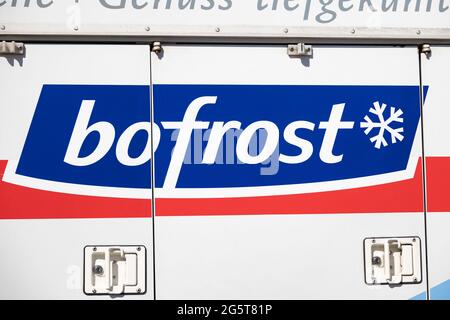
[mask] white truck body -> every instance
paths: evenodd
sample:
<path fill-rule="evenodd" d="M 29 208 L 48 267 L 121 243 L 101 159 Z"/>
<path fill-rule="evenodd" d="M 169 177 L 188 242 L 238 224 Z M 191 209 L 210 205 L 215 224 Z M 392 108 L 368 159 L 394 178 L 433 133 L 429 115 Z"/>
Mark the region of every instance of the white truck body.
<path fill-rule="evenodd" d="M 174 1 L 10 1 L 0 1 L 0 50 L 0 284 L 0 299 L 108 299 L 118 294 L 123 299 L 450 299 L 450 201 L 447 192 L 450 181 L 450 148 L 447 142 L 450 93 L 450 1 L 363 1 L 280 1 Z"/>

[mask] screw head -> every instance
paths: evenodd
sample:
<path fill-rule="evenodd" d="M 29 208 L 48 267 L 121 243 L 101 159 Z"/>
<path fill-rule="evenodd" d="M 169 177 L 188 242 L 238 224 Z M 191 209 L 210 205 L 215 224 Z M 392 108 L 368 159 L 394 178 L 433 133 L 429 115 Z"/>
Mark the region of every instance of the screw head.
<path fill-rule="evenodd" d="M 145 29 L 146 31 L 150 31 L 150 27 L 148 26 L 146 26 Z"/>
<path fill-rule="evenodd" d="M 97 292 L 96 289 L 93 289 L 92 292 L 93 293 L 95 294 Z"/>
<path fill-rule="evenodd" d="M 284 28 L 283 31 L 284 33 L 288 33 L 289 31 L 289 29 L 288 28 Z"/>
<path fill-rule="evenodd" d="M 94 246 L 93 251 L 97 251 L 97 248 L 95 247 Z"/>
<path fill-rule="evenodd" d="M 99 265 L 95 265 L 94 268 L 94 270 L 93 270 L 95 274 L 100 275 L 101 275 L 105 272 L 104 271 L 103 267 Z"/>
<path fill-rule="evenodd" d="M 418 35 L 422 34 L 421 33 L 421 30 L 417 30 L 416 33 Z"/>
<path fill-rule="evenodd" d="M 5 30 L 6 29 L 5 25 L 1 25 L 0 28 L 0 30 Z"/>
<path fill-rule="evenodd" d="M 352 34 L 355 34 L 356 32 L 357 31 L 353 28 L 351 31 Z"/>
<path fill-rule="evenodd" d="M 78 26 L 74 26 L 73 30 L 74 29 L 76 31 L 78 31 L 79 27 Z"/>
<path fill-rule="evenodd" d="M 218 27 L 216 27 L 215 30 L 215 32 L 219 32 L 222 30 Z"/>
<path fill-rule="evenodd" d="M 375 257 L 372 257 L 372 264 L 375 265 L 381 265 L 381 258 L 377 256 L 373 256 Z"/>
<path fill-rule="evenodd" d="M 414 282 L 418 282 L 418 280 L 415 276 L 413 279 Z"/>
<path fill-rule="evenodd" d="M 139 287 L 137 290 L 137 293 L 141 293 L 141 289 Z"/>
<path fill-rule="evenodd" d="M 141 251 L 141 247 L 137 247 L 137 251 Z"/>

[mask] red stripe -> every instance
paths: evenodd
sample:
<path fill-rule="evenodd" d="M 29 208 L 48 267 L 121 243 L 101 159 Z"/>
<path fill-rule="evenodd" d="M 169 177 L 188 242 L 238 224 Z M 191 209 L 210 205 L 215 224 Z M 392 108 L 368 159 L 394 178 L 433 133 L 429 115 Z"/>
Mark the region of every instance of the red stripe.
<path fill-rule="evenodd" d="M 426 176 L 427 182 L 427 212 L 450 212 L 450 157 L 426 157 L 426 166 L 427 172 Z"/>
<path fill-rule="evenodd" d="M 126 218 L 151 217 L 151 201 L 143 199 L 127 199 L 76 195 L 45 191 L 19 186 L 1 181 L 2 175 L 0 175 L 0 219 L 46 219 L 69 218 Z M 0 172 L 3 173 L 6 167 L 6 161 L 0 161 Z"/>
<path fill-rule="evenodd" d="M 227 215 L 276 214 L 324 214 L 349 213 L 423 212 L 422 193 L 422 173 L 421 162 L 420 159 L 413 179 L 381 185 L 336 191 L 294 195 L 241 198 L 195 199 L 156 199 L 157 215 L 164 216 Z M 118 218 L 151 217 L 151 201 L 143 199 L 127 199 L 76 195 L 45 191 L 15 185 L 0 181 L 0 219 L 36 219 L 69 218 Z M 450 157 L 427 157 L 427 178 L 428 212 L 450 212 L 450 198 L 447 193 L 450 188 Z M 6 168 L 6 161 L 0 161 L 0 173 Z"/>
<path fill-rule="evenodd" d="M 380 185 L 353 189 L 305 194 L 244 198 L 189 199 L 156 199 L 156 210 L 158 216 L 183 216 L 216 215 L 289 214 L 327 214 L 350 213 L 360 213 L 423 212 L 422 175 L 421 161 L 419 161 L 413 178 L 408 180 Z"/>

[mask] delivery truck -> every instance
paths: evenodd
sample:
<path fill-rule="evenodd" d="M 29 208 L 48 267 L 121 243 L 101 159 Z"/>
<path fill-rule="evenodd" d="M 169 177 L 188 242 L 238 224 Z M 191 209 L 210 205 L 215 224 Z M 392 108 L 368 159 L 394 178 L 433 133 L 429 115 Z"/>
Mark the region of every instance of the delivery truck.
<path fill-rule="evenodd" d="M 420 299 L 450 299 L 450 0 L 3 0 L 0 7 L 0 299 Z"/>

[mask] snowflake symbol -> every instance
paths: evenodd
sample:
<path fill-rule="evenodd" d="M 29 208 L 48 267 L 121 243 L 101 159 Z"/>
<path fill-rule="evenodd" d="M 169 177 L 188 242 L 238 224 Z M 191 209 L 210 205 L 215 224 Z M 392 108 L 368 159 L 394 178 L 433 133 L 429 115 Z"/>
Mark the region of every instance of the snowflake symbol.
<path fill-rule="evenodd" d="M 375 143 L 375 148 L 380 149 L 381 146 L 386 147 L 388 143 L 385 138 L 385 132 L 389 132 L 387 133 L 390 134 L 392 144 L 394 144 L 398 141 L 401 141 L 405 138 L 402 134 L 404 131 L 403 127 L 395 128 L 390 127 L 394 122 L 403 123 L 403 112 L 401 109 L 397 109 L 393 107 L 390 108 L 390 113 L 389 117 L 385 121 L 384 114 L 387 106 L 384 104 L 380 105 L 378 101 L 373 103 L 373 107 L 370 108 L 369 112 L 377 116 L 378 118 L 378 122 L 373 122 L 368 114 L 364 118 L 365 121 L 361 122 L 360 126 L 366 130 L 364 132 L 367 136 L 374 128 L 379 128 L 378 132 L 379 133 L 370 138 L 370 141 Z"/>

